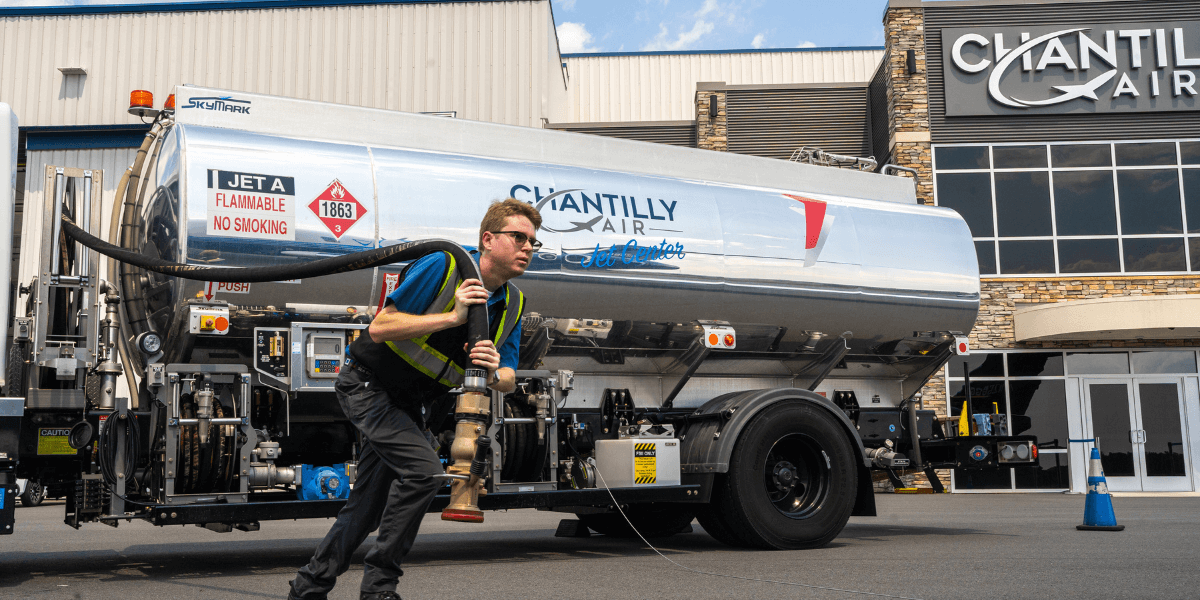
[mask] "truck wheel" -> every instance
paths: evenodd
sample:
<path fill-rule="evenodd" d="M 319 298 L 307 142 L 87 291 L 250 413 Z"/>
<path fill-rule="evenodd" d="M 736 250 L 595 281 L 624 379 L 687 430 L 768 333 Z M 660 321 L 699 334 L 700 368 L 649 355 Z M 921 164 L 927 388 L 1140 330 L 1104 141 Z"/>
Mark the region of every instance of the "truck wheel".
<path fill-rule="evenodd" d="M 846 524 L 854 506 L 857 483 L 856 453 L 843 427 L 822 408 L 799 402 L 784 402 L 769 407 L 755 417 L 742 432 L 731 456 L 729 472 L 717 481 L 711 506 L 703 514 L 701 523 L 716 539 L 733 545 L 769 549 L 803 549 L 823 546 L 839 534 Z"/>
<path fill-rule="evenodd" d="M 647 538 L 663 538 L 683 532 L 696 516 L 692 510 L 650 505 L 631 505 L 624 508 L 625 513 L 640 533 Z M 595 514 L 576 514 L 581 522 L 590 529 L 602 535 L 619 538 L 634 538 L 638 536 L 619 512 Z"/>
<path fill-rule="evenodd" d="M 23 506 L 28 507 L 35 507 L 41 504 L 47 496 L 47 489 L 39 480 L 27 480 L 25 491 L 21 494 L 20 498 Z"/>

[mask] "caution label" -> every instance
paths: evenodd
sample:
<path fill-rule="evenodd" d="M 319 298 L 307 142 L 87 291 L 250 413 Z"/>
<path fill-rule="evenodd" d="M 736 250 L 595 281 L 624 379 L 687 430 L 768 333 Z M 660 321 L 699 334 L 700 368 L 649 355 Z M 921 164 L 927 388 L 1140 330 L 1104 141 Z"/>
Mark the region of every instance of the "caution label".
<path fill-rule="evenodd" d="M 70 429 L 62 428 L 39 428 L 37 451 L 37 455 L 72 455 L 76 454 L 76 450 L 70 447 L 69 440 Z"/>
<path fill-rule="evenodd" d="M 243 238 L 293 241 L 295 237 L 295 186 L 293 177 L 225 171 L 210 169 L 208 173 L 208 209 L 206 231 L 208 235 Z"/>
<path fill-rule="evenodd" d="M 656 444 L 652 443 L 636 443 L 634 450 L 634 484 L 648 484 L 655 483 L 657 476 L 656 453 Z"/>

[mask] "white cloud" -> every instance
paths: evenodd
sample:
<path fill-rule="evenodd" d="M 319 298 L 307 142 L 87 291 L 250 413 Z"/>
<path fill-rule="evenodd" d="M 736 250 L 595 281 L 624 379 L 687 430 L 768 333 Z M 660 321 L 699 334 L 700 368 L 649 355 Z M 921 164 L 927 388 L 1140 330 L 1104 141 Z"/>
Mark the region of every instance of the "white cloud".
<path fill-rule="evenodd" d="M 590 45 L 593 41 L 593 35 L 586 30 L 586 26 L 582 23 L 564 22 L 556 27 L 559 43 L 559 49 L 562 54 L 597 52 L 598 48 Z"/>
<path fill-rule="evenodd" d="M 803 41 L 798 44 L 797 48 L 814 48 L 818 46 L 815 43 L 811 41 Z"/>
<path fill-rule="evenodd" d="M 701 19 L 710 13 L 720 10 L 717 0 L 705 0 L 705 1 L 700 10 L 695 15 L 697 19 Z"/>
<path fill-rule="evenodd" d="M 560 8 L 568 11 L 575 9 L 576 0 L 561 0 L 559 4 Z"/>
<path fill-rule="evenodd" d="M 756 49 L 761 49 L 764 45 L 765 39 L 765 35 L 760 33 L 755 36 L 751 42 L 751 46 Z"/>
<path fill-rule="evenodd" d="M 642 51 L 670 51 L 690 49 L 700 38 L 712 32 L 714 28 L 712 23 L 702 20 L 698 20 L 689 31 L 679 33 L 675 40 L 669 40 L 669 33 L 665 24 L 660 24 L 660 30 L 658 34 L 653 40 L 642 47 Z"/>

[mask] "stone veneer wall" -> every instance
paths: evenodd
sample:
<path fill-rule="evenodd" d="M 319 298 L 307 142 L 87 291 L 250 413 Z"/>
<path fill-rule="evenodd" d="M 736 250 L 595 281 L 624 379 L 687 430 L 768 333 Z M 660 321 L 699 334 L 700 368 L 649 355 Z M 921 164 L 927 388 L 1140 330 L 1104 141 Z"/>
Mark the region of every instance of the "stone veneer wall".
<path fill-rule="evenodd" d="M 728 151 L 728 140 L 726 98 L 726 92 L 720 91 L 710 91 L 698 90 L 696 96 L 697 148 L 719 151 Z M 710 117 L 710 108 L 711 100 L 715 96 L 717 100 L 718 110 L 716 118 Z"/>
<path fill-rule="evenodd" d="M 885 53 L 888 99 L 890 163 L 918 170 L 918 200 L 924 204 L 933 204 L 932 162 L 923 16 L 922 8 L 889 8 L 885 15 Z M 910 49 L 915 51 L 916 73 L 909 75 L 907 68 L 907 53 Z"/>

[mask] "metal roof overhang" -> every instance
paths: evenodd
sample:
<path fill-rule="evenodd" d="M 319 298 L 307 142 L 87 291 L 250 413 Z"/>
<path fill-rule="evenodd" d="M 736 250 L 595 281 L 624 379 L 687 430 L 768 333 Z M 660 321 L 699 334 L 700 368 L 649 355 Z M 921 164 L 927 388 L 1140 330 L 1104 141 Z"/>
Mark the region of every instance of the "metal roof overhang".
<path fill-rule="evenodd" d="M 1200 339 L 1200 295 L 1173 295 L 1137 297 L 1106 298 L 1043 304 L 1017 310 L 1014 315 L 1014 334 L 1016 342 L 1069 340 Z"/>

